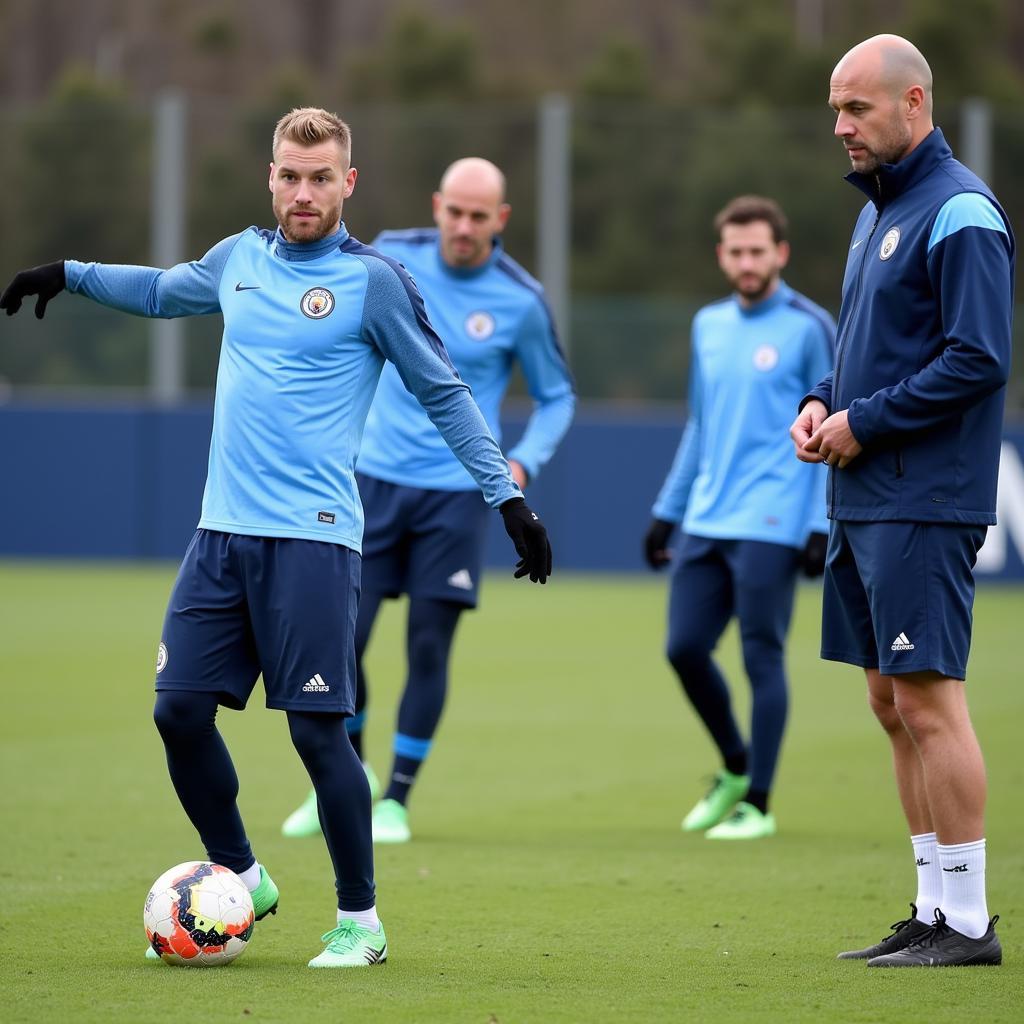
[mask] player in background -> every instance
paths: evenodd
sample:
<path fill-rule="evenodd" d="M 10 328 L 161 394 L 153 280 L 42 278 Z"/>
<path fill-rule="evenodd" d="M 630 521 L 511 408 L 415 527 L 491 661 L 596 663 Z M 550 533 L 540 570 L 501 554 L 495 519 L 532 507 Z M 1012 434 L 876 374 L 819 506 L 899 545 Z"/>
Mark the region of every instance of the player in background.
<path fill-rule="evenodd" d="M 362 757 L 368 690 L 363 658 L 382 600 L 408 594 L 407 676 L 398 711 L 391 773 L 384 796 L 373 811 L 373 839 L 393 844 L 411 839 L 406 803 L 418 773 L 429 753 L 446 699 L 450 651 L 461 613 L 477 604 L 488 514 L 477 488 L 391 366 L 385 368 L 370 410 L 357 467 L 359 488 L 366 514 L 363 554 L 363 592 L 356 628 L 357 687 L 355 715 L 345 721 L 354 747 Z M 537 476 L 570 426 L 575 404 L 574 387 L 541 286 L 505 252 L 500 237 L 510 215 L 503 172 L 487 160 L 466 157 L 448 167 L 433 198 L 434 228 L 383 232 L 372 245 L 402 263 L 413 276 L 461 378 L 467 382 L 493 434 L 500 439 L 499 411 L 513 368 L 519 364 L 535 407 L 521 439 L 508 450 L 509 469 L 521 488 Z M 285 836 L 306 836 L 320 831 L 315 791 L 282 825 Z M 367 765 L 371 786 L 377 780 Z"/>
<path fill-rule="evenodd" d="M 645 556 L 654 570 L 669 564 L 668 542 L 676 523 L 684 532 L 674 558 L 669 607 L 668 659 L 724 762 L 710 789 L 681 822 L 685 831 L 705 831 L 709 839 L 738 840 L 768 837 L 777 831 L 769 800 L 787 718 L 788 693 L 783 654 L 799 571 L 813 577 L 823 570 L 826 533 L 824 474 L 811 467 L 794 466 L 786 431 L 793 404 L 832 364 L 835 325 L 828 314 L 784 283 L 780 276 L 790 254 L 785 216 L 774 200 L 745 195 L 732 200 L 715 218 L 718 264 L 734 290 L 731 297 L 700 309 L 693 321 L 687 423 L 675 460 L 653 507 L 653 519 L 645 539 Z M 727 684 L 711 655 L 731 617 L 738 620 L 744 664 L 753 695 L 749 741 L 745 740 L 734 717 Z"/>
<path fill-rule="evenodd" d="M 521 558 L 515 574 L 543 583 L 550 571 L 550 550 L 542 524 L 528 508 L 465 383 L 454 372 L 411 279 L 398 263 L 350 237 L 340 217 L 356 183 L 348 125 L 324 110 L 303 107 L 284 116 L 275 129 L 269 183 L 277 230 L 247 229 L 216 244 L 201 260 L 167 269 L 62 261 L 20 272 L 0 297 L 0 307 L 14 315 L 27 295 L 38 295 L 36 315 L 42 318 L 47 302 L 64 289 L 109 306 L 150 318 L 222 313 L 224 322 L 208 473 L 201 517 L 172 590 L 158 652 L 155 715 L 176 793 L 212 860 L 237 872 L 252 892 L 258 919 L 277 910 L 278 888 L 254 856 L 237 807 L 238 779 L 214 720 L 220 706 L 243 709 L 261 672 L 269 707 L 285 710 L 291 737 L 315 787 L 337 883 L 337 919 L 310 967 L 364 966 L 385 961 L 388 944 L 376 911 L 368 784 L 343 724 L 355 709 L 355 630 L 363 517 L 353 471 L 362 428 L 385 358 L 391 362 L 481 488 L 488 504 L 500 509 Z"/>
<path fill-rule="evenodd" d="M 970 720 L 964 683 L 971 638 L 975 560 L 988 526 L 994 524 L 1003 414 L 1012 343 L 1014 240 L 1006 215 L 986 184 L 956 159 L 932 119 L 932 73 L 920 50 L 900 36 L 880 35 L 862 42 L 843 57 L 831 75 L 829 102 L 837 116 L 834 130 L 853 166 L 847 180 L 869 198 L 855 225 L 844 278 L 835 370 L 809 392 L 791 429 L 798 459 L 829 463 L 830 536 L 824 587 L 821 656 L 864 668 L 870 706 L 890 740 L 897 784 L 919 877 L 911 915 L 876 945 L 839 954 L 843 959 L 867 959 L 871 967 L 1000 964 L 1002 950 L 986 905 L 985 780 L 983 757 Z"/>

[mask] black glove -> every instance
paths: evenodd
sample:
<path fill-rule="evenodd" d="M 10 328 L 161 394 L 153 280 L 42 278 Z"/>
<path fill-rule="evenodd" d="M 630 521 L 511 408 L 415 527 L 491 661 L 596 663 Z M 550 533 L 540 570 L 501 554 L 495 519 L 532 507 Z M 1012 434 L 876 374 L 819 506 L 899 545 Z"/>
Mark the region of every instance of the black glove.
<path fill-rule="evenodd" d="M 669 564 L 671 559 L 667 550 L 668 542 L 675 526 L 673 522 L 655 518 L 650 525 L 644 539 L 644 554 L 647 562 L 652 569 L 658 570 Z"/>
<path fill-rule="evenodd" d="M 38 319 L 43 319 L 48 302 L 66 288 L 64 260 L 18 272 L 0 297 L 0 307 L 10 316 L 18 312 L 25 297 L 31 295 L 38 295 L 34 313 Z"/>
<path fill-rule="evenodd" d="M 823 574 L 825 566 L 828 543 L 828 534 L 819 532 L 812 532 L 809 536 L 801 556 L 801 566 L 803 574 L 809 578 L 814 578 Z"/>
<path fill-rule="evenodd" d="M 514 577 L 519 578 L 528 575 L 532 582 L 545 583 L 552 570 L 552 553 L 546 531 L 538 516 L 529 509 L 523 498 L 512 498 L 503 503 L 500 508 L 506 530 L 512 540 L 520 559 L 516 566 Z"/>

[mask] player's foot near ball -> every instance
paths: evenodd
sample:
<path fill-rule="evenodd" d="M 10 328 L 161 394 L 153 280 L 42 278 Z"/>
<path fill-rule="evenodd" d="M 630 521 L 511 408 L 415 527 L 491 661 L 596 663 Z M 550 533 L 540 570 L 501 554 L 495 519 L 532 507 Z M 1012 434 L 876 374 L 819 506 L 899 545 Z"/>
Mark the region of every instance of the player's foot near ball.
<path fill-rule="evenodd" d="M 702 799 L 697 803 L 684 819 L 681 826 L 684 831 L 704 831 L 716 825 L 724 819 L 742 797 L 746 795 L 750 781 L 747 775 L 735 775 L 722 768 L 715 776 L 712 786 Z"/>
<path fill-rule="evenodd" d="M 309 961 L 308 966 L 313 968 L 362 967 L 385 963 L 388 954 L 387 943 L 382 923 L 378 923 L 377 930 L 364 927 L 349 919 L 340 921 L 334 929 L 322 936 L 322 940 L 327 946 L 321 954 Z"/>
<path fill-rule="evenodd" d="M 995 931 L 998 914 L 990 920 L 987 931 L 980 938 L 972 938 L 957 931 L 947 924 L 946 919 L 941 910 L 937 908 L 933 925 L 906 947 L 896 952 L 872 958 L 867 962 L 867 967 L 939 967 L 962 966 L 996 966 L 1002 963 L 1001 945 Z"/>
<path fill-rule="evenodd" d="M 392 799 L 386 799 L 379 802 L 374 809 L 372 820 L 372 838 L 374 843 L 394 844 L 408 842 L 411 838 L 411 832 L 408 822 L 408 810 L 400 803 Z"/>
<path fill-rule="evenodd" d="M 302 804 L 285 819 L 281 829 L 282 835 L 289 838 L 303 838 L 321 834 L 321 830 L 318 813 L 316 795 L 311 789 Z M 369 785 L 371 804 L 376 802 L 380 794 L 380 782 L 373 769 L 367 762 L 363 762 L 363 767 Z"/>
<path fill-rule="evenodd" d="M 717 840 L 751 840 L 773 836 L 776 832 L 775 818 L 769 813 L 764 813 L 751 804 L 742 801 L 736 805 L 731 815 L 717 825 L 706 832 L 706 838 Z"/>
<path fill-rule="evenodd" d="M 840 952 L 836 959 L 853 960 L 867 960 L 900 951 L 930 930 L 930 926 L 917 918 L 917 904 L 910 903 L 911 916 L 907 919 L 893 923 L 890 927 L 892 933 L 870 947 Z"/>
<path fill-rule="evenodd" d="M 279 892 L 278 888 L 262 865 L 260 865 L 260 882 L 256 889 L 251 892 L 254 910 L 255 920 L 260 921 L 270 914 L 276 914 L 279 901 Z"/>

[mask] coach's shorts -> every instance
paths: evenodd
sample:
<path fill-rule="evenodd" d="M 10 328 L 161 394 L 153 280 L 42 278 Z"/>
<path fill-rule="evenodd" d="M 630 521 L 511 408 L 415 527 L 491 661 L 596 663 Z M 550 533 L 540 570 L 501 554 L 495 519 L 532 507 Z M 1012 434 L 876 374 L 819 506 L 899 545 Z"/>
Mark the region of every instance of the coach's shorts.
<path fill-rule="evenodd" d="M 476 607 L 490 510 L 479 491 L 444 491 L 407 487 L 357 473 L 358 486 L 365 516 L 362 577 L 365 592 L 393 598 L 404 592 L 410 596 L 448 600 L 470 607 Z"/>
<path fill-rule="evenodd" d="M 822 658 L 878 669 L 882 674 L 893 676 L 930 669 L 950 678 L 965 679 L 971 636 L 974 589 L 973 566 L 987 530 L 985 526 L 883 521 L 875 522 L 834 521 L 831 527 L 824 580 L 823 601 Z"/>
<path fill-rule="evenodd" d="M 156 689 L 216 692 L 222 705 L 243 709 L 259 676 L 263 674 L 267 708 L 353 714 L 355 690 L 354 630 L 360 589 L 360 554 L 340 545 L 301 539 L 255 537 L 199 529 L 188 547 L 170 597 L 158 653 Z"/>

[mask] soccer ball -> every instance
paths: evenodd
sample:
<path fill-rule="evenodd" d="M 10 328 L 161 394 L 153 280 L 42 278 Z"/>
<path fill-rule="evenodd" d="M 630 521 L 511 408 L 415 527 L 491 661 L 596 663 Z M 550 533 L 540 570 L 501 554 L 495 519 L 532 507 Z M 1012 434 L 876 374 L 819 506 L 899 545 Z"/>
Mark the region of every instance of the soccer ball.
<path fill-rule="evenodd" d="M 192 966 L 217 966 L 229 963 L 245 950 L 253 931 L 255 920 L 254 909 L 250 893 L 240 878 L 226 867 L 208 862 L 185 862 L 168 870 L 155 881 L 146 898 L 143 916 L 147 937 L 154 950 L 168 963 Z"/>

